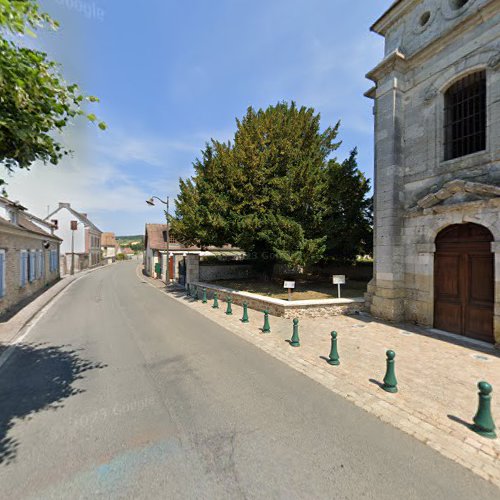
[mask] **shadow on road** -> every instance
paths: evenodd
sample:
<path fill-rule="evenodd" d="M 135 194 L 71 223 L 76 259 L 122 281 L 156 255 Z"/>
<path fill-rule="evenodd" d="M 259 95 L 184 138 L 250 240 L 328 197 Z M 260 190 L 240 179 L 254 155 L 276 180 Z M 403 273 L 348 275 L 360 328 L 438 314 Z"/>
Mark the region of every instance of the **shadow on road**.
<path fill-rule="evenodd" d="M 39 343 L 37 344 L 22 344 L 11 346 L 14 351 L 0 372 L 0 464 L 6 465 L 15 459 L 19 443 L 15 438 L 8 436 L 9 431 L 14 427 L 14 419 L 28 419 L 38 412 L 49 409 L 56 410 L 64 406 L 63 401 L 73 395 L 84 392 L 84 390 L 73 386 L 74 382 L 84 378 L 84 373 L 90 370 L 105 368 L 107 365 L 97 362 L 91 362 L 80 357 L 79 350 L 71 349 L 71 346 L 56 346 Z"/>

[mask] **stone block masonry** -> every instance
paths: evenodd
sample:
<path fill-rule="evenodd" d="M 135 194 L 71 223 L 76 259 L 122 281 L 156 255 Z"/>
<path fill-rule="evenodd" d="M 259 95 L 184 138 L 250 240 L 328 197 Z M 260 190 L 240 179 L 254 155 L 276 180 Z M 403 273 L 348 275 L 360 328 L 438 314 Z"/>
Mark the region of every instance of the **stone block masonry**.
<path fill-rule="evenodd" d="M 343 314 L 355 314 L 364 310 L 364 299 L 332 299 L 288 301 L 264 296 L 251 293 L 238 291 L 228 288 L 208 283 L 200 282 L 193 282 L 190 284 L 207 290 L 207 297 L 211 299 L 216 291 L 220 301 L 225 301 L 227 297 L 231 297 L 234 304 L 242 306 L 245 301 L 250 309 L 261 312 L 267 310 L 271 315 L 285 318 L 324 317 L 335 316 Z"/>
<path fill-rule="evenodd" d="M 5 276 L 4 295 L 0 299 L 0 317 L 10 314 L 14 310 L 30 300 L 30 298 L 36 295 L 56 282 L 59 278 L 59 270 L 57 265 L 52 272 L 50 265 L 50 251 L 58 251 L 58 245 L 51 241 L 49 248 L 44 248 L 43 243 L 46 239 L 42 236 L 37 237 L 24 232 L 10 231 L 0 231 L 0 250 L 4 251 L 5 258 L 4 267 Z M 31 281 L 27 278 L 23 287 L 21 284 L 21 261 L 20 254 L 21 250 L 29 251 L 32 250 L 41 251 L 43 260 L 42 269 L 43 271 Z"/>
<path fill-rule="evenodd" d="M 406 0 L 394 4 L 371 28 L 386 39 L 383 60 L 366 76 L 376 84 L 366 95 L 374 100 L 375 131 L 374 234 L 374 276 L 367 293 L 368 306 L 373 315 L 395 321 L 407 321 L 429 326 L 436 324 L 438 295 L 435 263 L 438 257 L 435 244 L 439 234 L 451 226 L 473 224 L 486 228 L 492 235 L 491 251 L 494 263 L 493 279 L 483 278 L 484 283 L 473 285 L 465 292 L 461 292 L 462 324 L 446 329 L 465 335 L 479 335 L 466 326 L 466 318 L 477 313 L 467 302 L 465 296 L 472 288 L 493 289 L 493 305 L 486 320 L 490 341 L 500 346 L 500 66 L 500 12 L 498 0 L 469 0 L 461 3 L 448 0 Z M 475 95 L 477 109 L 484 107 L 483 122 L 478 115 L 452 126 L 448 91 L 459 82 L 464 85 L 472 75 L 483 83 L 485 92 L 470 90 L 469 100 Z M 460 150 L 450 158 L 449 147 L 457 141 L 467 142 L 470 133 L 458 138 L 456 130 L 468 130 L 468 124 L 475 120 L 484 136 L 484 145 L 468 151 Z M 457 269 L 449 271 L 443 283 L 459 282 L 467 264 L 464 257 Z"/>

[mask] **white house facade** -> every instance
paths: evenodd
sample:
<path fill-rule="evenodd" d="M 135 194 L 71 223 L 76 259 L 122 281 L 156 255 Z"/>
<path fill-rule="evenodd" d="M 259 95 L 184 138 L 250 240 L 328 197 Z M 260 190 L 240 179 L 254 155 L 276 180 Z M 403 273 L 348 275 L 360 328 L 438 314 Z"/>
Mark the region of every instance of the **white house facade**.
<path fill-rule="evenodd" d="M 51 222 L 56 226 L 55 234 L 63 240 L 61 247 L 61 272 L 65 274 L 71 271 L 73 259 L 74 259 L 74 272 L 101 264 L 101 238 L 102 232 L 89 219 L 86 213 L 82 213 L 77 211 L 71 207 L 70 203 L 59 203 L 59 207 L 45 219 Z"/>

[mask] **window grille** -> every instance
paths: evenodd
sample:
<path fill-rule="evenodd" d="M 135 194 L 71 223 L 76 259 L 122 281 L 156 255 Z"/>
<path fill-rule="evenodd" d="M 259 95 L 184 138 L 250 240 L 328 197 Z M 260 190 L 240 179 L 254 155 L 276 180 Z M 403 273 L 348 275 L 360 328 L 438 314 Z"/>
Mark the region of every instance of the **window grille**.
<path fill-rule="evenodd" d="M 461 157 L 482 150 L 486 149 L 486 78 L 485 71 L 474 73 L 463 78 L 451 86 L 445 94 L 445 160 Z"/>

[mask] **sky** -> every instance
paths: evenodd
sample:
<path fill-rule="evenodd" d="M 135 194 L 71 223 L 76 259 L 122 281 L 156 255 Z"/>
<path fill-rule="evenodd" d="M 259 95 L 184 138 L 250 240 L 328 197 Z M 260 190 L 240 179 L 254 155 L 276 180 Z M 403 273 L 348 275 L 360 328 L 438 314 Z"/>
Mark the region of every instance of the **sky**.
<path fill-rule="evenodd" d="M 102 102 L 90 108 L 109 126 L 105 133 L 83 121 L 75 122 L 60 138 L 74 153 L 57 166 L 36 164 L 27 172 L 16 171 L 6 182 L 10 199 L 20 201 L 32 213 L 43 216 L 57 207 L 58 202 L 70 202 L 75 209 L 87 213 L 100 229 L 122 235 L 142 234 L 146 222 L 165 222 L 163 206 L 150 207 L 144 201 L 153 195 L 174 200 L 178 192 L 179 179 L 193 175 L 192 164 L 210 138 L 225 141 L 231 139 L 235 130 L 235 118 L 243 116 L 249 106 L 264 108 L 283 100 L 314 108 L 321 115 L 322 129 L 341 121 L 339 137 L 343 144 L 336 154 L 339 160 L 344 159 L 352 148 L 357 147 L 359 168 L 371 179 L 373 175 L 373 126 L 372 101 L 362 95 L 372 84 L 364 77 L 383 57 L 383 38 L 369 31 L 370 26 L 392 4 L 391 0 L 180 0 L 41 0 L 42 7 L 61 23 L 61 28 L 55 33 L 41 34 L 35 42 L 61 64 L 67 82 L 77 82 L 85 93 L 98 96 Z"/>

